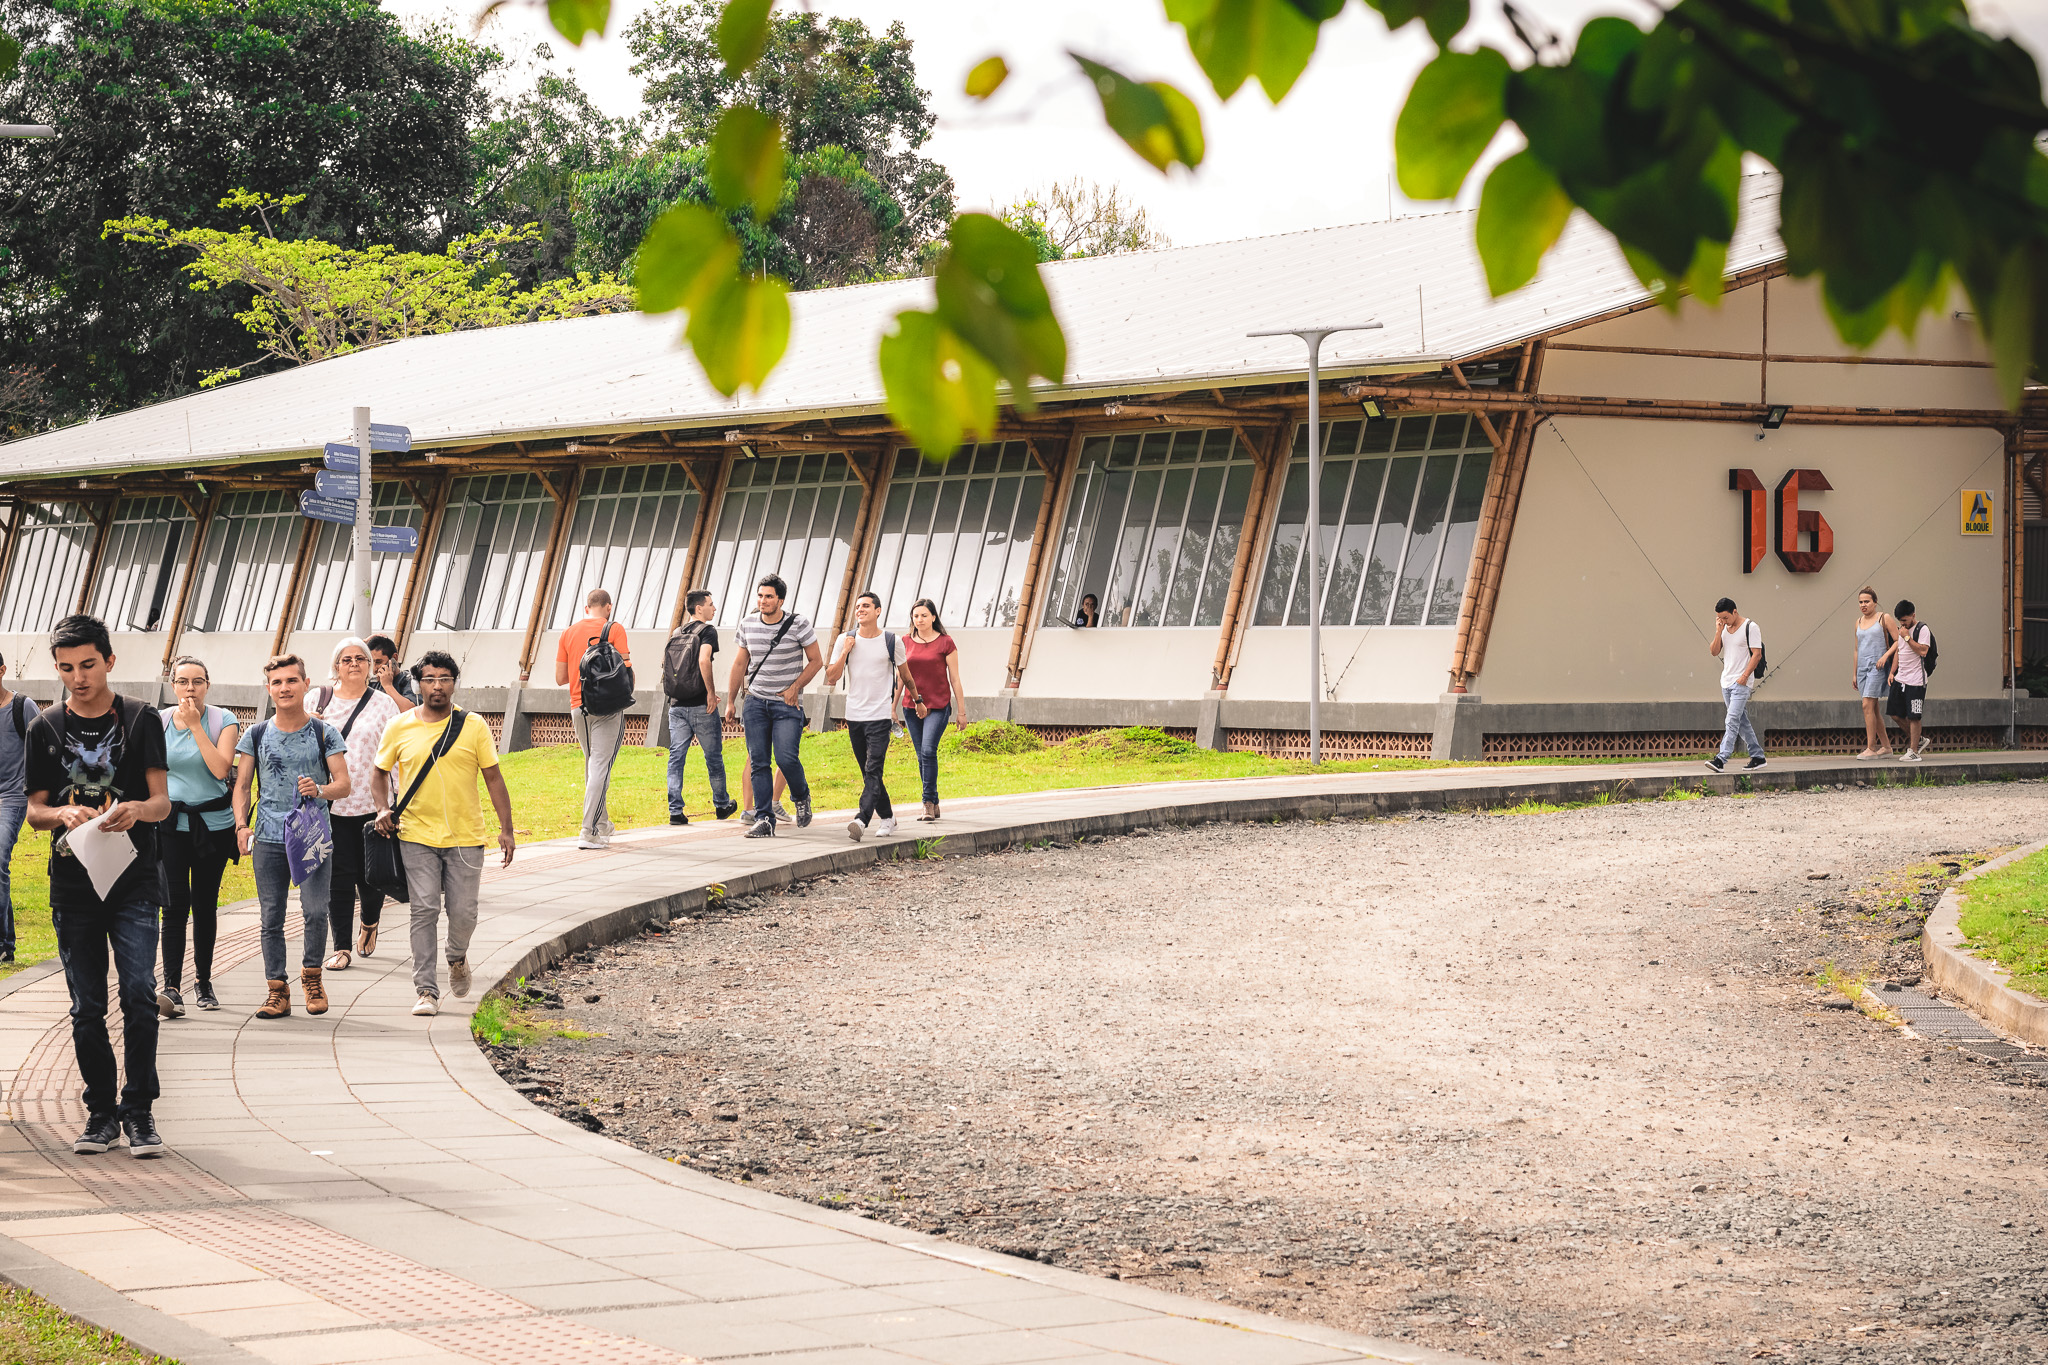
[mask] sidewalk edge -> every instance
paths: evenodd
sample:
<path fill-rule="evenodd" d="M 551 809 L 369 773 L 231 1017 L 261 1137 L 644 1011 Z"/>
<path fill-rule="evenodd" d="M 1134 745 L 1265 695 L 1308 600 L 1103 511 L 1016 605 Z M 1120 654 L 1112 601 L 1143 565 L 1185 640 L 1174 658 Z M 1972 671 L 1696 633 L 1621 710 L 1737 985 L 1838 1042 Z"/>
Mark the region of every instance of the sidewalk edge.
<path fill-rule="evenodd" d="M 2048 1002 L 2006 986 L 2011 973 L 1969 953 L 1959 925 L 1961 903 L 1968 883 L 1978 876 L 2001 868 L 2048 847 L 2047 839 L 2007 853 L 1963 875 L 1945 891 L 1923 927 L 1922 948 L 1929 975 L 1942 992 L 1953 996 L 1990 1025 L 2033 1046 L 2048 1046 Z"/>

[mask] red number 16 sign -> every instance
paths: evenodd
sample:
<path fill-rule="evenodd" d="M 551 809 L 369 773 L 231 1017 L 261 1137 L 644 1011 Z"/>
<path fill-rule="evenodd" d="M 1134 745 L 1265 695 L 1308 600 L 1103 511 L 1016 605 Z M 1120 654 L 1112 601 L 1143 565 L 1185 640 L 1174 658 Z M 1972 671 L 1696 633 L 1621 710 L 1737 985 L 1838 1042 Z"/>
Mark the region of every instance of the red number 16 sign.
<path fill-rule="evenodd" d="M 1794 573 L 1818 573 L 1833 553 L 1832 527 L 1818 511 L 1799 508 L 1800 490 L 1831 491 L 1831 484 L 1819 470 L 1797 468 L 1788 472 L 1778 485 L 1773 499 L 1752 469 L 1730 469 L 1729 488 L 1743 496 L 1743 573 L 1753 572 L 1767 550 L 1767 505 L 1774 500 L 1777 508 L 1776 553 L 1787 569 Z M 1809 537 L 1807 550 L 1799 549 L 1801 535 Z"/>

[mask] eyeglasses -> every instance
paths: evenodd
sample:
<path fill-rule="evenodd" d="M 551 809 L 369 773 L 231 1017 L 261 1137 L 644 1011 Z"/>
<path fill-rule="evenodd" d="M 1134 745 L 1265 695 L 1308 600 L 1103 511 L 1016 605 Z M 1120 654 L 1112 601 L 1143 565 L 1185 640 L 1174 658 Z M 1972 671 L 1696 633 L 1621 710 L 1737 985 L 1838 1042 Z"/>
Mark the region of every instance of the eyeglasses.
<path fill-rule="evenodd" d="M 363 664 L 367 665 L 370 661 L 368 656 L 360 654 L 340 655 L 336 662 L 342 664 Z"/>

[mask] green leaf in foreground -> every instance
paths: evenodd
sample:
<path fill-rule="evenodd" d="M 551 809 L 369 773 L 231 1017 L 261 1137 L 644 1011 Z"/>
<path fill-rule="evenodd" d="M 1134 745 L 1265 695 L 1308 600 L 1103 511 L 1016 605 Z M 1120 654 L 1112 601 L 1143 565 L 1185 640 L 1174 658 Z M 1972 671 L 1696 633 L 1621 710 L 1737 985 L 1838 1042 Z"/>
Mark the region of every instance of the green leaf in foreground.
<path fill-rule="evenodd" d="M 765 222 L 778 208 L 784 188 L 784 149 L 780 126 L 774 117 L 746 104 L 729 107 L 721 116 L 709 148 L 706 169 L 714 194 L 724 207 L 734 210 L 751 205 L 756 219 Z"/>
<path fill-rule="evenodd" d="M 891 417 L 922 451 L 953 452 L 967 439 L 985 440 L 994 438 L 997 422 L 996 372 L 988 361 L 948 328 L 935 313 L 911 310 L 898 313 L 896 331 L 881 340 L 878 359 Z"/>
<path fill-rule="evenodd" d="M 1525 150 L 1498 164 L 1488 176 L 1481 194 L 1476 226 L 1476 239 L 1491 294 L 1497 297 L 1520 288 L 1533 279 L 1543 256 L 1559 237 L 1574 206 L 1551 172 Z"/>
<path fill-rule="evenodd" d="M 948 232 L 949 248 L 934 276 L 938 319 L 985 359 L 1011 385 L 1011 402 L 1026 412 L 1036 406 L 1028 387 L 1034 376 L 1057 382 L 1065 375 L 1066 343 L 1038 268 L 1037 250 L 1027 237 L 990 215 L 972 213 L 959 216 Z"/>
<path fill-rule="evenodd" d="M 786 352 L 790 333 L 790 311 L 787 285 L 773 276 L 740 276 L 735 274 L 719 282 L 704 301 L 692 309 L 685 334 L 713 386 L 729 398 L 744 386 L 758 390 Z"/>
<path fill-rule="evenodd" d="M 573 45 L 580 46 L 586 37 L 592 33 L 602 37 L 608 23 L 611 0 L 548 0 L 548 10 L 550 21 L 557 32 Z"/>
<path fill-rule="evenodd" d="M 1184 27 L 1191 52 L 1221 99 L 1229 99 L 1248 78 L 1256 77 L 1271 102 L 1278 103 L 1285 97 L 1315 51 L 1320 21 L 1310 15 L 1328 9 L 1333 16 L 1337 8 L 1310 0 L 1164 0 L 1168 19 Z"/>
<path fill-rule="evenodd" d="M 994 55 L 983 60 L 970 70 L 964 85 L 964 93 L 977 100 L 985 100 L 991 97 L 1007 79 L 1009 72 L 1006 61 L 999 55 Z"/>
<path fill-rule="evenodd" d="M 774 0 L 727 0 L 714 28 L 714 39 L 725 66 L 727 78 L 736 78 L 760 59 L 766 47 Z"/>
<path fill-rule="evenodd" d="M 1447 199 L 1456 195 L 1477 159 L 1483 154 L 1506 118 L 1505 95 L 1511 69 L 1505 57 L 1493 48 L 1483 48 L 1471 53 L 1443 52 L 1419 72 L 1396 123 L 1395 143 L 1399 182 L 1404 194 L 1416 199 Z"/>
<path fill-rule="evenodd" d="M 742 249 L 720 214 L 700 205 L 684 205 L 673 208 L 657 219 L 640 245 L 634 268 L 642 312 L 663 313 L 679 308 L 695 310 L 725 278 L 736 275 Z"/>
<path fill-rule="evenodd" d="M 1415 20 L 1421 20 L 1433 40 L 1443 49 L 1463 29 L 1470 16 L 1470 0 L 1366 0 L 1367 4 L 1379 11 L 1390 30 L 1396 30 Z"/>
<path fill-rule="evenodd" d="M 1134 151 L 1162 172 L 1177 162 L 1191 169 L 1200 165 L 1205 147 L 1199 111 L 1190 99 L 1176 88 L 1164 82 L 1137 82 L 1109 67 L 1075 53 L 1069 53 L 1088 76 L 1100 97 L 1106 122 Z"/>

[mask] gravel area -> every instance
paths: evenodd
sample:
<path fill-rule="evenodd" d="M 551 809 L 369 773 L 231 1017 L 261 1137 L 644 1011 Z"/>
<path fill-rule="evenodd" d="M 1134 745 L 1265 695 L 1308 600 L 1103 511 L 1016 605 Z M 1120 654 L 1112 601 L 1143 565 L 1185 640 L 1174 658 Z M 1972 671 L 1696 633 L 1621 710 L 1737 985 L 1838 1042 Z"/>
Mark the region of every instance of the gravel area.
<path fill-rule="evenodd" d="M 1823 964 L 1915 980 L 1918 924 L 1950 876 L 1987 854 L 2042 836 L 2043 785 L 2026 782 L 1640 802 L 1555 811 L 1152 830 L 1099 842 L 889 864 L 753 898 L 567 964 L 532 984 L 525 1016 L 543 1031 L 571 1027 L 602 1035 L 489 1049 L 503 1073 L 541 1104 L 645 1149 L 775 1191 L 1061 1265 L 1491 1359 L 2037 1362 L 2048 1356 L 2048 1089 L 1955 1049 L 1913 1038 L 1813 986 Z"/>

